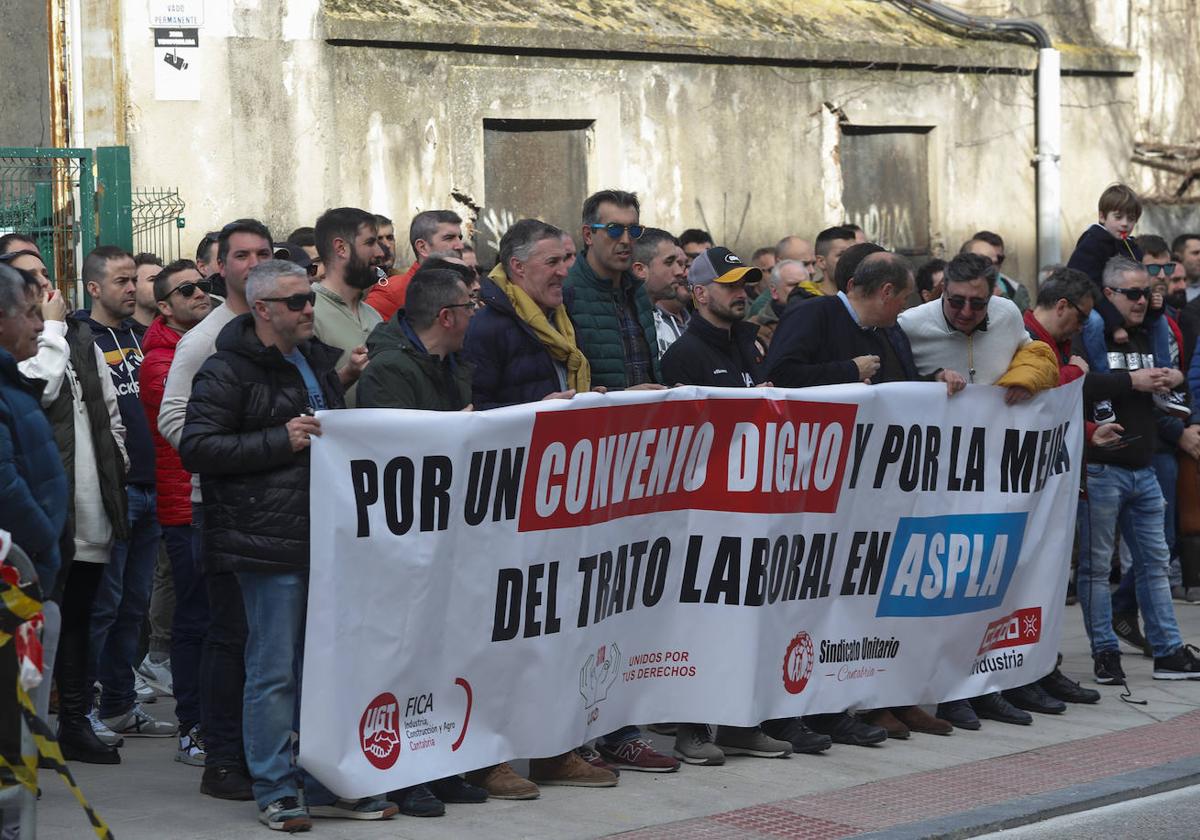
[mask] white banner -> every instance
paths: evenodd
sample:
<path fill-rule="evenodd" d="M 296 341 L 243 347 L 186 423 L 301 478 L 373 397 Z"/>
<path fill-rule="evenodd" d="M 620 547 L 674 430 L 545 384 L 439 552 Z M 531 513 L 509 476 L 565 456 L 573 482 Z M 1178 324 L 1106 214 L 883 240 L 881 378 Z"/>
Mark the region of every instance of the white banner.
<path fill-rule="evenodd" d="M 677 388 L 665 392 L 594 395 L 470 414 L 357 409 L 319 414 L 324 434 L 312 445 L 312 561 L 303 684 L 301 763 L 341 796 L 363 796 L 516 758 L 551 756 L 630 723 L 692 721 L 745 726 L 781 716 L 957 699 L 1030 682 L 1054 668 L 1079 488 L 1081 386 L 1078 382 L 1009 408 L 999 388 L 974 386 L 949 399 L 942 384 L 849 385 L 798 390 Z"/>

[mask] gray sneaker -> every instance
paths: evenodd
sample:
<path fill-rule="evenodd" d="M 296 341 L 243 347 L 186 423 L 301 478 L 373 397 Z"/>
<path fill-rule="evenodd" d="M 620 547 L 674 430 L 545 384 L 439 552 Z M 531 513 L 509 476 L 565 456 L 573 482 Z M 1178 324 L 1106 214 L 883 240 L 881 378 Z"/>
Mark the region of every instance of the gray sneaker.
<path fill-rule="evenodd" d="M 717 766 L 725 763 L 725 754 L 713 741 L 713 732 L 710 726 L 702 724 L 677 724 L 673 753 L 675 757 L 686 763 L 704 766 Z"/>
<path fill-rule="evenodd" d="M 97 710 L 94 708 L 88 713 L 87 717 L 94 733 L 100 741 L 109 746 L 120 747 L 124 745 L 124 739 L 118 734 L 114 732 L 99 719 Z"/>
<path fill-rule="evenodd" d="M 791 743 L 770 737 L 759 727 L 742 727 L 720 726 L 715 743 L 728 755 L 744 755 L 768 758 L 778 758 L 792 754 Z"/>
<path fill-rule="evenodd" d="M 177 730 L 176 724 L 155 719 L 146 712 L 140 703 L 136 703 L 129 711 L 122 715 L 100 719 L 104 724 L 116 733 L 133 736 L 156 737 L 166 737 L 175 735 Z"/>
<path fill-rule="evenodd" d="M 133 673 L 134 679 L 134 688 L 136 695 L 136 702 L 145 704 L 157 702 L 157 695 L 154 688 L 144 679 L 142 675 L 135 670 Z"/>
<path fill-rule="evenodd" d="M 204 767 L 206 762 L 206 747 L 197 724 L 192 727 L 188 733 L 179 736 L 179 746 L 175 757 L 175 761 L 192 766 Z"/>

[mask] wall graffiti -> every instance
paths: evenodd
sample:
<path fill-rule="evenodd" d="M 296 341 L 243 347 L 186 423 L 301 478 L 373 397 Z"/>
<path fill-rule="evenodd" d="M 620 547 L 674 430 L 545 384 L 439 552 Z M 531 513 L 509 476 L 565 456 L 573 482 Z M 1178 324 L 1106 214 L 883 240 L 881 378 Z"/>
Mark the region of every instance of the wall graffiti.
<path fill-rule="evenodd" d="M 862 228 L 868 240 L 879 244 L 889 249 L 910 249 L 924 243 L 917 244 L 910 207 L 895 204 L 881 206 L 872 202 L 865 211 L 851 211 L 850 220 Z"/>

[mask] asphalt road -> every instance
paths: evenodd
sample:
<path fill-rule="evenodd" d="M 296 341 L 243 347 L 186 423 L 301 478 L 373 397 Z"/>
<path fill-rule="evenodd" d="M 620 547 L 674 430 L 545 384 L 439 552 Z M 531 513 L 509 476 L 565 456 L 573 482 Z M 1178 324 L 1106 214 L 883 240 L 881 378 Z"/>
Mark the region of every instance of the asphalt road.
<path fill-rule="evenodd" d="M 1200 837 L 1200 787 L 1191 786 L 1161 794 L 1120 803 L 1097 809 L 1060 817 L 1020 828 L 985 835 L 998 840 L 1094 840 L 1098 838 L 1119 838 L 1123 840 L 1181 840 Z"/>

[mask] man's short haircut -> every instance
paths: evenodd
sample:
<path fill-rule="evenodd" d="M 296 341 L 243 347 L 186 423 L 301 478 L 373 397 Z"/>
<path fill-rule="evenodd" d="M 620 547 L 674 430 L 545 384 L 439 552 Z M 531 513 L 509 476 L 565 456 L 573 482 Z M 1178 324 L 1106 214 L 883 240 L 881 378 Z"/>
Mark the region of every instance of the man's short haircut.
<path fill-rule="evenodd" d="M 445 269 L 422 268 L 414 274 L 407 288 L 404 309 L 404 316 L 415 330 L 425 330 L 434 323 L 442 309 L 448 306 L 462 302 L 461 299 L 467 292 L 464 278 L 457 272 Z"/>
<path fill-rule="evenodd" d="M 155 277 L 153 283 L 154 296 L 156 301 L 164 300 L 170 289 L 170 280 L 174 275 L 187 270 L 198 270 L 197 265 L 192 260 L 180 259 L 167 264 Z"/>
<path fill-rule="evenodd" d="M 916 273 L 915 280 L 917 290 L 921 292 L 930 292 L 933 288 L 933 281 L 934 275 L 940 271 L 944 271 L 947 264 L 945 260 L 938 258 L 932 258 L 921 266 Z"/>
<path fill-rule="evenodd" d="M 904 261 L 899 256 L 881 251 L 868 254 L 862 259 L 854 270 L 851 280 L 855 291 L 863 295 L 872 295 L 890 283 L 899 295 L 910 289 L 912 280 L 910 271 Z M 884 254 L 876 257 L 875 254 Z"/>
<path fill-rule="evenodd" d="M 984 279 L 987 283 L 989 293 L 994 290 L 998 276 L 998 271 L 989 258 L 980 255 L 971 253 L 960 253 L 952 258 L 947 264 L 944 270 L 944 283 L 947 287 L 951 282 L 968 282 L 978 279 Z"/>
<path fill-rule="evenodd" d="M 393 221 L 391 219 L 384 215 L 376 213 L 377 214 L 373 214 L 377 228 L 388 225 L 393 225 Z"/>
<path fill-rule="evenodd" d="M 982 230 L 975 233 L 970 239 L 967 244 L 973 241 L 982 241 L 994 247 L 1004 249 L 1004 239 L 997 233 L 987 230 Z"/>
<path fill-rule="evenodd" d="M 291 276 L 303 277 L 307 282 L 308 278 L 307 270 L 290 261 L 275 259 L 270 259 L 259 263 L 249 271 L 246 284 L 246 297 L 248 305 L 252 311 L 255 303 L 263 297 L 275 296 L 281 278 Z"/>
<path fill-rule="evenodd" d="M 457 213 L 447 210 L 428 210 L 417 214 L 411 221 L 409 233 L 409 241 L 415 257 L 417 240 L 431 242 L 440 224 L 451 224 L 462 225 L 462 219 Z"/>
<path fill-rule="evenodd" d="M 753 252 L 751 259 L 752 264 L 755 261 L 768 254 L 774 256 L 776 249 L 773 247 L 760 247 Z"/>
<path fill-rule="evenodd" d="M 561 239 L 562 231 L 558 228 L 536 219 L 521 219 L 512 225 L 501 238 L 499 250 L 499 259 L 507 275 L 509 269 L 510 261 L 514 258 L 523 263 L 527 261 L 533 248 L 537 242 L 548 239 Z"/>
<path fill-rule="evenodd" d="M 1171 250 L 1174 258 L 1179 259 L 1189 240 L 1200 240 L 1200 233 L 1185 233 L 1178 236 L 1172 241 Z"/>
<path fill-rule="evenodd" d="M 31 236 L 14 232 L 0 236 L 0 254 L 5 254 L 14 251 L 21 251 L 28 250 L 27 246 L 32 246 L 37 249 L 37 242 Z"/>
<path fill-rule="evenodd" d="M 132 259 L 131 255 L 119 246 L 103 245 L 93 249 L 84 259 L 81 274 L 82 279 L 85 284 L 92 282 L 100 283 L 107 274 L 107 264 L 111 261 L 122 259 Z"/>
<path fill-rule="evenodd" d="M 469 286 L 479 278 L 474 269 L 462 263 L 449 261 L 444 252 L 439 252 L 430 256 L 422 262 L 418 273 L 429 271 L 450 271 L 456 273 Z M 449 252 L 456 257 L 455 252 Z"/>
<path fill-rule="evenodd" d="M 1170 257 L 1170 249 L 1164 238 L 1157 235 L 1151 234 L 1143 234 L 1136 237 L 1137 244 L 1146 256 L 1161 257 Z"/>
<path fill-rule="evenodd" d="M 843 253 L 837 264 L 833 280 L 838 290 L 843 292 L 847 290 L 851 278 L 861 262 L 872 254 L 886 251 L 886 249 L 876 243 L 865 242 L 852 245 Z"/>
<path fill-rule="evenodd" d="M 250 218 L 243 218 L 230 223 L 221 229 L 218 236 L 218 260 L 223 263 L 227 258 L 229 250 L 229 240 L 235 233 L 246 233 L 256 235 L 266 240 L 273 251 L 273 241 L 269 229 L 260 221 Z"/>
<path fill-rule="evenodd" d="M 1124 275 L 1129 272 L 1147 273 L 1143 265 L 1128 258 L 1119 255 L 1110 258 L 1104 267 L 1102 277 L 1104 287 L 1111 288 L 1122 288 L 1125 282 Z"/>
<path fill-rule="evenodd" d="M 139 267 L 143 265 L 152 265 L 162 267 L 163 265 L 162 259 L 155 254 L 150 252 L 141 252 L 134 256 L 135 267 Z"/>
<path fill-rule="evenodd" d="M 815 242 L 815 255 L 820 256 L 827 256 L 831 249 L 833 241 L 843 241 L 848 240 L 853 241 L 856 237 L 854 229 L 846 226 L 835 226 L 822 230 L 817 236 Z"/>
<path fill-rule="evenodd" d="M 334 239 L 342 239 L 350 243 L 352 247 L 360 228 L 365 225 L 373 230 L 378 230 L 374 215 L 362 209 L 349 207 L 327 209 L 317 220 L 314 230 L 315 246 L 321 259 L 328 263 L 332 253 Z"/>
<path fill-rule="evenodd" d="M 611 203 L 620 208 L 632 208 L 640 218 L 640 204 L 636 193 L 612 189 L 605 189 L 591 195 L 585 200 L 582 211 L 582 221 L 584 225 L 599 223 L 599 208 L 602 203 Z"/>
<path fill-rule="evenodd" d="M 1113 212 L 1121 212 L 1135 220 L 1140 218 L 1142 211 L 1141 202 L 1136 192 L 1126 184 L 1117 183 L 1106 188 L 1101 195 L 1098 204 L 1099 212 L 1102 217 Z"/>
<path fill-rule="evenodd" d="M 646 228 L 641 238 L 634 241 L 633 246 L 633 261 L 647 265 L 654 257 L 660 243 L 669 241 L 674 245 L 678 245 L 678 241 L 671 233 L 659 228 Z"/>
<path fill-rule="evenodd" d="M 865 231 L 859 224 L 849 221 L 845 221 L 840 225 L 856 233 L 862 233 L 865 237 Z"/>
<path fill-rule="evenodd" d="M 803 268 L 807 274 L 807 268 L 802 261 L 798 260 L 786 259 L 777 262 L 767 274 L 768 283 L 771 289 L 778 289 L 780 285 L 782 270 L 787 267 L 795 265 Z"/>
<path fill-rule="evenodd" d="M 196 262 L 207 262 L 212 246 L 218 244 L 220 232 L 214 231 L 206 233 L 200 240 L 195 251 L 195 258 Z"/>
<path fill-rule="evenodd" d="M 316 247 L 315 234 L 315 229 L 310 226 L 303 226 L 297 228 L 290 233 L 286 241 L 302 247 L 307 246 Z"/>
<path fill-rule="evenodd" d="M 710 246 L 714 244 L 714 239 L 707 230 L 693 228 L 684 230 L 678 237 L 680 247 L 693 244 L 709 244 Z"/>
<path fill-rule="evenodd" d="M 26 276 L 33 278 L 27 272 L 23 272 L 4 263 L 0 263 L 0 311 L 9 317 L 14 317 L 24 310 L 28 304 L 26 288 L 28 284 Z"/>
<path fill-rule="evenodd" d="M 1050 272 L 1044 281 L 1040 284 L 1036 298 L 1036 307 L 1046 309 L 1053 308 L 1059 300 L 1064 299 L 1078 307 L 1083 298 L 1094 296 L 1094 287 L 1086 273 L 1066 267 L 1059 267 Z"/>

